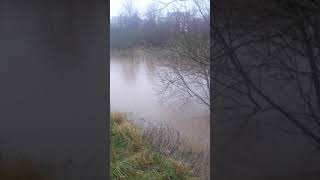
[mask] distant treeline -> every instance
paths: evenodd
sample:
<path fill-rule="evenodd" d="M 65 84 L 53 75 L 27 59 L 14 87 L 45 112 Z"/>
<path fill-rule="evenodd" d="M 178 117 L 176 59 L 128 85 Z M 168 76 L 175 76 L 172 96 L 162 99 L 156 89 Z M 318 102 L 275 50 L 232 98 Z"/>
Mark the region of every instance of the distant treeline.
<path fill-rule="evenodd" d="M 196 12 L 188 11 L 181 11 L 177 10 L 172 12 L 167 12 L 165 15 L 157 12 L 156 10 L 150 10 L 145 17 L 141 18 L 137 13 L 117 16 L 111 18 L 110 35 L 110 44 L 111 48 L 116 49 L 123 49 L 137 47 L 159 47 L 163 46 L 172 41 L 181 39 L 208 40 L 209 38 L 209 23 L 206 21 L 210 18 L 203 18 L 203 16 L 199 16 Z"/>

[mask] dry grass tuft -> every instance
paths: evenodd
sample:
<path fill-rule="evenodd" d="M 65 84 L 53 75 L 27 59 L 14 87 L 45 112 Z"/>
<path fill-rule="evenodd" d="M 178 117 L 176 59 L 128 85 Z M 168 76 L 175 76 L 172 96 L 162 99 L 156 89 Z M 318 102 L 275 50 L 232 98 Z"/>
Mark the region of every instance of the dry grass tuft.
<path fill-rule="evenodd" d="M 154 149 L 150 143 L 145 137 L 141 129 L 133 123 L 127 119 L 126 115 L 117 112 L 111 114 L 111 171 L 112 173 L 111 178 L 115 180 L 118 179 L 147 180 L 151 179 L 160 180 L 173 179 L 171 180 L 189 179 L 193 177 L 190 173 L 190 167 L 181 161 L 178 161 L 172 158 L 167 157 L 156 151 Z"/>

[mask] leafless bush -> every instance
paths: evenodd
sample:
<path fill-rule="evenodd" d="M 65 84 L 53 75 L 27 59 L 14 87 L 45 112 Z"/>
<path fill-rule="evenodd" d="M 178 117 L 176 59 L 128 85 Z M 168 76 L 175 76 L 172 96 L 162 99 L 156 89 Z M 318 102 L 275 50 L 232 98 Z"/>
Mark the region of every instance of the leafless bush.
<path fill-rule="evenodd" d="M 153 61 L 153 66 L 157 67 L 153 70 L 154 84 L 154 89 L 161 101 L 166 102 L 174 103 L 179 102 L 192 101 L 204 105 L 209 108 L 210 106 L 210 97 L 209 93 L 210 87 L 209 68 L 208 64 L 204 65 L 200 64 L 186 56 L 182 56 L 182 55 L 174 51 L 168 50 L 161 50 L 153 51 L 151 50 L 146 52 L 147 57 L 148 55 L 148 60 L 152 61 L 152 57 L 153 58 L 157 59 Z"/>
<path fill-rule="evenodd" d="M 158 54 L 151 52 L 152 55 L 156 56 L 158 60 L 157 64 L 158 66 L 156 74 L 157 80 L 157 91 L 162 100 L 167 101 L 176 101 L 174 100 L 185 101 L 190 100 L 204 105 L 210 108 L 210 65 L 209 20 L 209 1 L 205 0 L 190 0 L 181 2 L 177 1 L 173 1 L 169 3 L 160 3 L 163 8 L 174 5 L 178 5 L 183 11 L 177 9 L 171 13 L 170 17 L 177 25 L 179 30 L 176 37 L 167 42 L 165 47 L 162 47 Z M 194 24 L 196 24 L 201 21 L 201 31 L 198 31 L 199 26 Z"/>
<path fill-rule="evenodd" d="M 129 121 L 135 124 L 138 128 L 142 130 L 142 134 L 145 139 L 149 142 L 154 150 L 165 156 L 170 157 L 174 159 L 182 161 L 191 167 L 192 173 L 193 175 L 201 177 L 203 179 L 209 179 L 209 146 L 207 149 L 200 151 L 194 151 L 192 147 L 188 143 L 188 139 L 182 134 L 175 129 L 171 127 L 166 123 L 162 122 L 153 123 L 142 118 L 137 118 L 133 116 L 135 115 L 130 113 L 131 117 Z"/>

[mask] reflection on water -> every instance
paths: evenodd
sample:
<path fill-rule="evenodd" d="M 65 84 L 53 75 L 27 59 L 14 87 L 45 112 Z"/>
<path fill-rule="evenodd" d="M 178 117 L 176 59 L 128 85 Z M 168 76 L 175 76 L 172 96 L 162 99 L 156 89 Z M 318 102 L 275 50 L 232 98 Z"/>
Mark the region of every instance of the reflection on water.
<path fill-rule="evenodd" d="M 162 103 L 159 98 L 155 89 L 155 71 L 157 70 L 157 66 L 153 62 L 158 60 L 145 56 L 143 52 L 137 52 L 127 56 L 111 55 L 110 66 L 110 87 L 111 111 L 120 111 L 130 113 L 134 113 L 148 121 L 164 121 L 185 135 L 186 135 L 189 140 L 191 145 L 196 149 L 205 149 L 209 143 L 209 118 L 210 120 L 208 109 L 204 107 L 189 101 L 180 102 Z"/>
<path fill-rule="evenodd" d="M 137 78 L 137 73 L 138 75 L 140 68 L 140 64 L 136 61 L 139 59 L 137 59 L 132 55 L 128 57 L 127 56 L 126 61 L 120 60 L 119 63 L 121 64 L 122 70 L 121 68 L 121 73 L 123 77 L 124 78 L 125 78 L 127 83 L 130 84 L 135 82 Z"/>

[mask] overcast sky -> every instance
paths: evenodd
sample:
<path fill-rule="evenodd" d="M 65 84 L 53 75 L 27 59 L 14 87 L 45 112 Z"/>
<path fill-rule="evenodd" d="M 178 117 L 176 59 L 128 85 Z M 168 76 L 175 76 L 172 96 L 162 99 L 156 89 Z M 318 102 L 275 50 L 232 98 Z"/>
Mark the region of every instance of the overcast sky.
<path fill-rule="evenodd" d="M 110 18 L 112 18 L 112 16 L 117 16 L 121 13 L 121 9 L 126 0 L 110 0 Z M 148 6 L 154 2 L 159 2 L 159 0 L 137 0 L 133 0 L 134 6 L 141 14 L 145 13 L 145 11 L 148 7 Z M 173 7 L 180 8 L 179 4 L 169 4 L 171 5 L 166 7 L 167 10 L 172 8 Z M 187 5 L 187 6 L 191 7 L 195 5 L 191 2 L 193 1 L 186 1 Z M 162 2 L 172 2 L 172 0 L 160 0 Z M 210 1 L 208 0 L 207 1 L 203 1 L 209 3 L 210 3 Z M 207 7 L 211 7 L 209 6 L 211 5 L 207 4 Z"/>
<path fill-rule="evenodd" d="M 125 1 L 126 0 L 110 0 L 110 17 L 119 15 L 120 14 L 122 5 Z M 135 0 L 133 1 L 135 6 L 138 10 L 143 12 L 150 4 L 151 2 L 152 4 L 153 0 Z"/>

